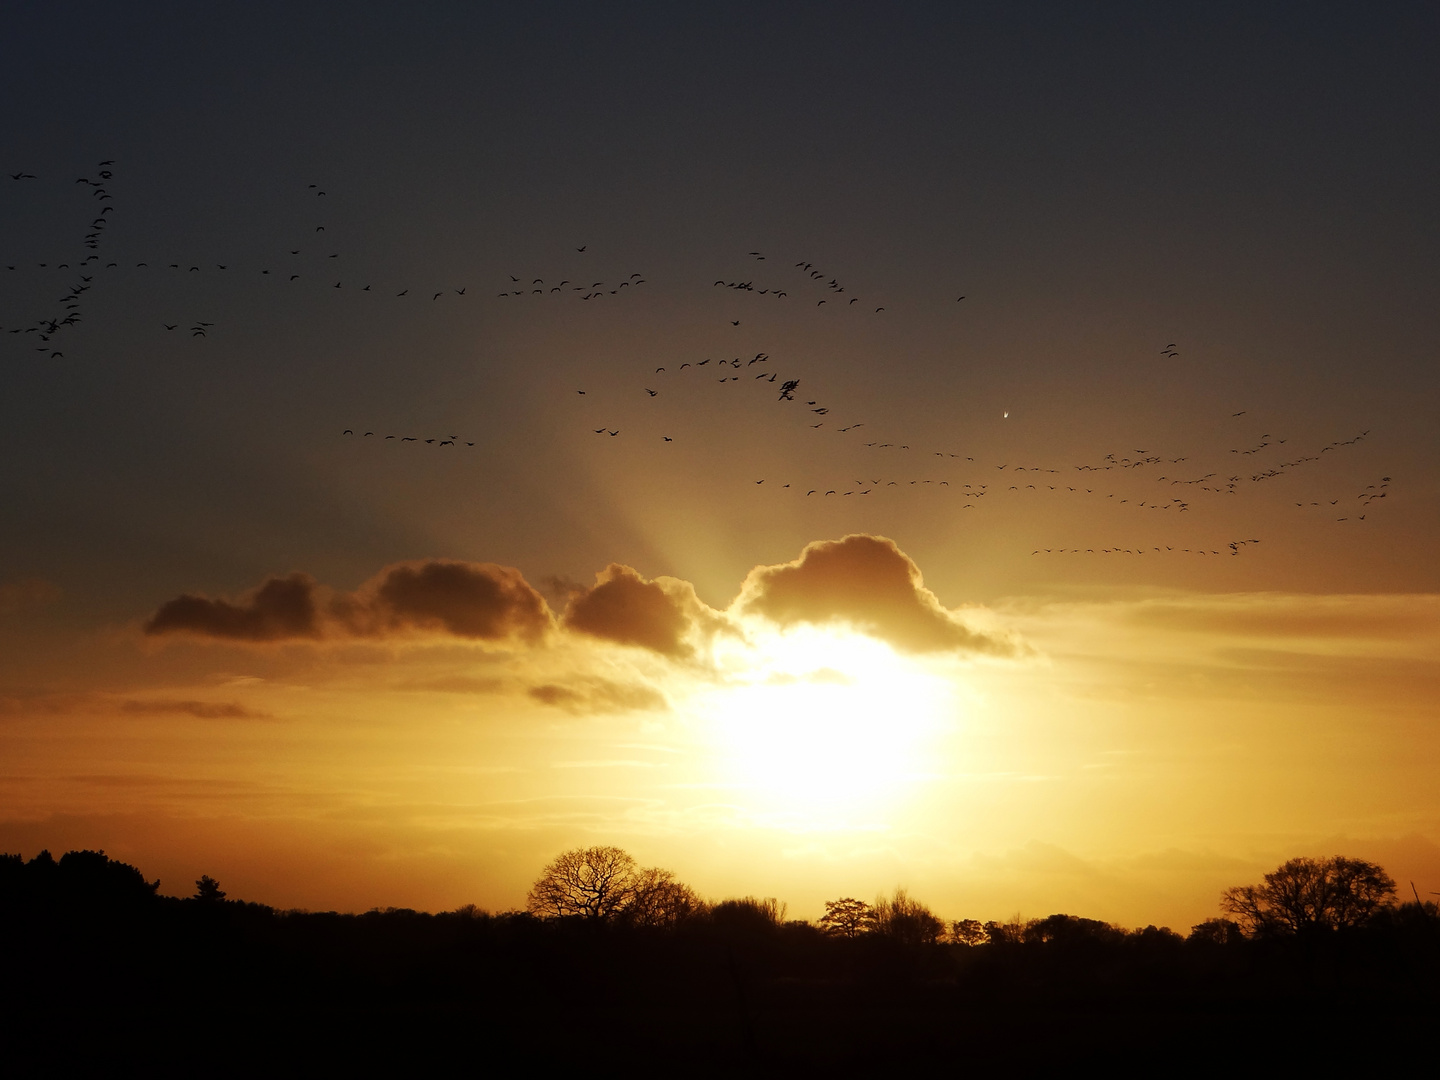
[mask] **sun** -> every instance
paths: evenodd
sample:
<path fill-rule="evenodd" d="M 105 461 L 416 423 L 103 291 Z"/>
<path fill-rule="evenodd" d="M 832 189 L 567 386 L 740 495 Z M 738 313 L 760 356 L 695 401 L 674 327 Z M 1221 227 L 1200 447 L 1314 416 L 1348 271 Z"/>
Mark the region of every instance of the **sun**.
<path fill-rule="evenodd" d="M 717 659 L 726 676 L 723 685 L 701 695 L 694 710 L 705 728 L 720 782 L 733 790 L 752 812 L 773 819 L 815 827 L 842 827 L 877 822 L 913 794 L 918 784 L 935 770 L 929 755 L 954 714 L 954 697 L 950 684 L 938 673 L 869 637 L 851 631 L 805 627 L 753 637 L 748 644 L 727 646 Z"/>

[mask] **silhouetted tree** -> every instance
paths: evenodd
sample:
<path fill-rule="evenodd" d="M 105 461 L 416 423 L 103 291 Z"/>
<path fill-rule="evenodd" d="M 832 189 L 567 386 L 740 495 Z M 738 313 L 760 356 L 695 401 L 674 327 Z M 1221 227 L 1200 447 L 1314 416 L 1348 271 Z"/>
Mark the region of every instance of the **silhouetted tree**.
<path fill-rule="evenodd" d="M 984 927 L 978 920 L 970 919 L 952 921 L 950 928 L 950 937 L 953 942 L 969 946 L 979 945 L 985 941 L 986 935 Z"/>
<path fill-rule="evenodd" d="M 1214 945 L 1230 945 L 1243 940 L 1244 934 L 1239 924 L 1233 920 L 1220 918 L 1211 918 L 1193 926 L 1187 940 Z"/>
<path fill-rule="evenodd" d="M 819 921 L 820 929 L 833 936 L 844 938 L 855 938 L 868 931 L 872 927 L 874 914 L 869 904 L 854 898 L 847 897 L 825 902 L 825 913 Z"/>
<path fill-rule="evenodd" d="M 788 905 L 772 897 L 763 898 L 747 897 L 727 899 L 715 904 L 710 911 L 711 920 L 717 926 L 742 932 L 755 931 L 769 933 L 784 924 Z"/>
<path fill-rule="evenodd" d="M 154 900 L 160 884 L 159 880 L 148 882 L 136 867 L 107 857 L 103 851 L 80 850 L 66 852 L 54 866 L 54 879 L 68 896 L 76 900 L 85 899 L 98 904 L 109 903 L 147 903 Z M 37 855 L 37 861 L 43 857 L 48 870 L 49 851 Z"/>
<path fill-rule="evenodd" d="M 999 945 L 1018 944 L 1023 940 L 1026 924 L 1018 914 L 1006 922 L 989 921 L 985 923 L 983 929 L 986 943 Z"/>
<path fill-rule="evenodd" d="M 1394 904 L 1396 883 L 1379 865 L 1362 860 L 1339 856 L 1329 859 L 1293 858 L 1265 877 L 1262 884 L 1229 888 L 1222 894 L 1221 909 L 1235 918 L 1247 934 L 1289 934 L 1324 929 L 1331 930 L 1361 926 L 1379 910 Z"/>
<path fill-rule="evenodd" d="M 1028 944 L 1044 944 L 1055 943 L 1068 944 L 1089 941 L 1111 944 L 1124 940 L 1125 932 L 1121 929 L 1103 921 L 1062 914 L 1055 914 L 1044 918 L 1032 920 L 1026 924 L 1022 932 L 1022 940 Z"/>
<path fill-rule="evenodd" d="M 220 889 L 218 881 L 206 874 L 196 881 L 197 888 L 193 899 L 206 902 L 218 902 L 224 900 L 226 892 Z"/>
<path fill-rule="evenodd" d="M 892 899 L 878 898 L 873 907 L 873 932 L 893 939 L 906 945 L 932 945 L 938 943 L 945 931 L 945 924 L 924 904 L 909 897 L 905 889 L 897 889 Z"/>
<path fill-rule="evenodd" d="M 527 900 L 527 910 L 536 915 L 556 917 L 576 916 L 596 920 L 614 920 L 633 900 L 640 882 L 640 869 L 629 854 L 614 846 L 596 846 L 564 852 L 546 866 L 531 888 Z"/>
<path fill-rule="evenodd" d="M 704 901 L 688 886 L 677 880 L 671 871 L 657 868 L 647 868 L 636 873 L 629 902 L 623 906 L 624 920 L 634 925 L 653 927 L 674 926 L 703 912 L 706 908 Z"/>

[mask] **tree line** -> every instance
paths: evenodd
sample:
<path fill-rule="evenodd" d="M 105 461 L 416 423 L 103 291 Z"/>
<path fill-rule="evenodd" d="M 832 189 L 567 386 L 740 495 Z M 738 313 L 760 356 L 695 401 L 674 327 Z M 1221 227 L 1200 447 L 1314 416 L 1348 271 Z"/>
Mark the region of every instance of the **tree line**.
<path fill-rule="evenodd" d="M 1376 863 L 1340 856 L 1327 859 L 1295 857 L 1265 876 L 1261 883 L 1225 889 L 1219 901 L 1223 915 L 1193 926 L 1188 937 L 1211 944 L 1228 944 L 1242 940 L 1356 930 L 1379 918 L 1398 913 L 1397 883 Z M 539 918 L 584 920 L 651 928 L 676 926 L 738 905 L 763 908 L 775 922 L 785 921 L 779 901 L 749 898 L 709 904 L 668 870 L 640 867 L 629 853 L 610 845 L 566 850 L 543 869 L 527 895 L 527 911 Z M 816 928 L 830 937 L 852 940 L 870 935 L 914 946 L 1046 943 L 1060 936 L 1082 933 L 1098 939 L 1118 940 L 1129 934 L 1182 938 L 1174 930 L 1149 926 L 1135 932 L 1095 920 L 1068 915 L 1004 922 L 964 919 L 946 922 L 902 888 L 888 898 L 880 896 L 872 904 L 850 896 L 828 901 Z M 1435 902 L 1421 901 L 1416 890 L 1415 907 L 1420 915 L 1437 915 Z"/>
<path fill-rule="evenodd" d="M 94 851 L 0 857 L 0 1009 L 61 1040 L 100 1039 L 107 1023 L 131 1029 L 208 1032 L 203 1044 L 265 1049 L 286 1027 L 340 1024 L 359 1045 L 392 1028 L 433 1042 L 432 1017 L 448 1017 L 465 1039 L 521 1052 L 542 1045 L 558 1056 L 617 1041 L 710 1048 L 733 1068 L 760 1060 L 801 1065 L 867 1062 L 1035 1059 L 1069 1039 L 1068 1056 L 1107 1029 L 1128 1025 L 1133 1039 L 1206 1039 L 1217 1022 L 1242 1026 L 1261 1009 L 1271 1023 L 1312 1024 L 1316 1017 L 1408 1017 L 1440 1000 L 1440 909 L 1431 901 L 1401 900 L 1383 869 L 1354 859 L 1292 859 L 1257 883 L 1225 891 L 1218 915 L 1181 934 L 1162 927 L 1131 929 L 1062 912 L 1024 921 L 945 920 L 902 889 L 870 902 L 840 896 L 813 922 L 792 918 L 776 898 L 705 899 L 667 870 L 643 867 L 618 847 L 565 851 L 544 867 L 528 893 L 525 910 L 491 913 L 469 906 L 435 914 L 393 907 L 361 913 L 286 911 L 229 897 L 219 881 L 203 875 L 186 898 L 168 897 L 138 869 Z"/>

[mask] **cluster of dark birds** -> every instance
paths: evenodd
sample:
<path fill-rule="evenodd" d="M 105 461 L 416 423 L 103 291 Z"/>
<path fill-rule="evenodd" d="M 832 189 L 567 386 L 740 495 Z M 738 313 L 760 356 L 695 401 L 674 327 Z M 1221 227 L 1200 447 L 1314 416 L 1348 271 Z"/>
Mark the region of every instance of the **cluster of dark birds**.
<path fill-rule="evenodd" d="M 1368 437 L 1371 430 L 1367 429 L 1350 439 L 1333 441 L 1314 454 L 1302 456 L 1293 460 L 1282 462 L 1275 466 L 1251 476 L 1251 480 L 1256 482 L 1273 478 L 1301 465 L 1322 460 L 1323 454 L 1345 447 L 1355 445 Z M 1277 440 L 1282 443 L 1286 440 Z"/>
<path fill-rule="evenodd" d="M 342 265 L 342 253 L 332 245 L 316 249 L 327 230 L 325 223 L 314 224 L 310 242 L 290 243 L 272 264 L 248 266 L 235 259 L 219 262 L 209 259 L 152 259 L 99 262 L 100 256 L 94 253 L 112 207 L 106 206 L 90 227 L 84 242 L 93 254 L 74 265 L 91 270 L 61 302 L 63 311 L 55 316 L 32 320 L 19 327 L 0 327 L 13 333 L 38 333 L 46 346 L 58 331 L 79 321 L 78 298 L 91 288 L 94 270 L 170 270 L 184 275 L 225 273 L 230 276 L 247 273 L 283 281 L 287 284 L 314 282 L 327 288 L 397 298 L 428 296 L 433 303 L 447 297 L 474 296 L 468 284 L 452 285 L 439 289 L 414 287 L 382 289 L 373 282 L 358 283 L 334 272 Z M 547 287 L 542 279 L 534 279 L 529 287 L 520 287 L 521 277 L 509 275 L 513 287 L 498 294 L 502 297 L 560 294 L 586 300 L 619 295 L 647 284 L 644 275 L 632 272 L 627 279 L 609 284 L 601 280 L 583 286 L 566 280 Z M 101 163 L 98 179 L 83 177 L 75 182 L 92 185 L 94 197 L 102 201 L 112 198 L 104 183 L 110 180 L 113 160 Z M 213 321 L 190 320 L 190 337 L 206 337 Z M 36 263 L 38 269 L 70 269 L 70 261 Z M 328 192 L 312 182 L 306 192 L 316 197 L 327 196 Z M 36 180 L 35 174 L 23 172 L 10 174 L 12 180 Z M 184 320 L 161 321 L 166 332 L 176 330 Z M 57 350 L 43 348 L 57 358 L 64 355 Z M 579 254 L 587 251 L 588 244 L 576 249 Z"/>
<path fill-rule="evenodd" d="M 1354 498 L 1360 502 L 1362 508 L 1369 508 L 1375 501 L 1387 498 L 1391 477 L 1385 476 L 1376 483 L 1369 484 Z M 1341 500 L 1335 499 L 1305 502 L 1298 502 L 1294 505 L 1303 508 L 1314 507 L 1321 508 L 1338 506 Z M 1339 522 L 1352 521 L 1352 515 L 1347 515 L 1335 519 Z M 1353 520 L 1362 521 L 1366 518 L 1365 512 L 1353 516 Z"/>
<path fill-rule="evenodd" d="M 1030 475 L 1011 484 L 993 484 L 962 476 L 877 478 L 817 484 L 762 478 L 753 483 L 809 497 L 862 497 L 894 490 L 945 489 L 970 510 L 997 494 L 1051 493 L 1098 498 L 1139 510 L 1187 512 L 1200 493 L 1235 495 L 1246 485 L 1272 480 L 1368 438 L 1370 430 L 1243 474 L 1225 475 L 1219 470 L 1177 477 L 1169 467 L 1188 462 L 1187 455 L 1168 456 L 1145 449 L 1111 452 L 1099 460 L 1060 466 L 1007 463 L 976 464 L 976 455 L 949 449 L 926 449 L 917 443 L 879 436 L 861 419 L 837 423 L 836 407 L 815 392 L 811 379 L 794 374 L 763 350 L 751 356 L 713 357 L 659 366 L 636 390 L 652 400 L 662 398 L 677 378 L 750 386 L 775 404 L 799 412 L 806 427 L 825 434 L 850 435 L 863 429 L 861 448 L 878 452 L 915 452 L 953 464 L 959 471 L 969 468 Z M 162 260 L 133 262 L 134 270 L 168 270 L 182 276 L 248 273 L 292 283 L 312 281 L 326 288 L 395 298 L 428 297 L 431 302 L 477 295 L 465 282 L 441 288 L 383 287 L 336 272 L 344 264 L 341 252 L 320 221 L 304 242 L 287 244 L 274 263 L 247 268 L 236 261 Z M 73 274 L 74 279 L 52 313 L 0 329 L 16 336 L 33 335 L 36 351 L 61 359 L 60 336 L 84 318 L 84 303 L 101 271 L 131 269 L 131 261 L 103 260 L 100 250 L 113 210 L 113 159 L 73 183 L 86 187 L 97 211 L 81 236 L 78 254 L 65 260 L 37 263 L 37 269 Z M 565 298 L 593 301 L 632 293 L 648 280 L 637 271 L 622 280 L 590 280 L 572 272 L 527 278 L 512 273 L 496 299 Z M 1103 490 L 1059 479 L 1073 473 L 1150 476 L 1155 483 L 1194 489 L 1192 497 L 1149 497 L 1132 490 Z M 803 259 L 791 268 L 821 293 L 814 306 L 870 308 L 837 277 Z M 1221 554 L 1221 549 L 1114 545 L 1100 548 L 1039 548 L 1033 554 Z M 342 436 L 444 447 L 475 446 L 457 435 L 427 437 L 345 429 Z M 721 277 L 713 285 L 737 292 L 786 300 L 802 290 Z M 1290 441 L 1264 432 L 1253 441 L 1229 448 L 1235 457 L 1262 459 Z M 1389 476 L 1356 495 L 1360 512 L 1338 517 L 1336 521 L 1363 521 L 1369 508 L 1388 496 Z M 161 322 L 166 333 L 185 329 L 192 339 L 206 338 L 216 323 L 194 317 Z M 604 438 L 619 438 L 622 428 L 608 423 L 588 430 Z M 1338 507 L 1340 498 L 1296 502 L 1297 507 Z M 13 182 L 37 182 L 36 175 L 24 171 L 9 174 Z M 1246 539 L 1227 545 L 1232 556 L 1258 540 Z M 1181 354 L 1173 341 L 1160 354 L 1172 360 Z M 332 201 L 317 183 L 307 189 L 313 197 Z M 747 256 L 757 262 L 767 261 L 763 252 L 751 251 Z M 1231 414 L 1232 421 L 1248 415 L 1243 409 Z M 660 435 L 662 442 L 675 442 L 673 435 Z"/>
<path fill-rule="evenodd" d="M 817 301 L 816 307 L 832 303 L 841 306 L 847 307 L 861 302 L 861 298 L 857 296 L 845 297 L 846 289 L 835 276 L 828 276 L 826 272 L 819 270 L 812 262 L 801 261 L 794 264 L 794 268 L 805 274 L 809 281 L 818 284 L 832 294 L 828 297 Z M 874 313 L 881 313 L 886 309 L 882 306 L 874 308 Z"/>
<path fill-rule="evenodd" d="M 801 261 L 794 264 L 794 268 L 805 274 L 808 281 L 819 285 L 830 294 L 816 302 L 817 307 L 830 304 L 847 308 L 862 302 L 860 297 L 853 295 L 846 296 L 846 287 L 837 279 L 816 268 L 812 262 Z M 784 289 L 773 285 L 757 289 L 753 280 L 729 281 L 722 278 L 714 281 L 714 287 L 722 287 L 755 295 L 769 295 L 779 298 L 786 298 L 790 294 Z M 765 256 L 756 250 L 747 254 L 756 261 L 765 261 Z M 876 314 L 886 311 L 883 305 L 873 309 Z M 739 320 L 732 320 L 732 325 L 739 325 Z"/>
<path fill-rule="evenodd" d="M 1108 490 L 1058 480 L 1065 473 L 1107 474 L 1150 473 L 1155 484 L 1191 488 L 1198 494 L 1236 495 L 1244 487 L 1321 457 L 1324 453 L 1357 443 L 1369 434 L 1368 430 L 1350 439 L 1337 440 L 1317 451 L 1246 476 L 1210 471 L 1190 476 L 1174 474 L 1172 467 L 1190 461 L 1190 455 L 1168 455 L 1142 448 L 1105 454 L 1098 462 L 1083 462 L 1061 467 L 1034 464 L 994 463 L 994 470 L 1046 475 L 1057 479 L 994 486 L 962 476 L 873 478 L 808 484 L 772 477 L 753 479 L 752 485 L 819 499 L 876 496 L 892 489 L 941 490 L 960 497 L 962 509 L 975 509 L 985 497 L 998 494 L 1051 493 L 1103 499 L 1118 507 L 1153 512 L 1187 513 L 1195 505 L 1193 496 L 1147 496 L 1142 491 Z M 783 378 L 781 371 L 739 372 L 771 359 L 764 351 L 752 357 L 714 358 L 655 368 L 654 376 L 719 369 L 718 383 L 756 382 L 775 391 L 779 402 L 803 400 L 809 413 L 806 426 L 843 434 L 867 427 L 861 420 L 834 424 L 831 406 L 820 399 L 797 398 L 800 378 Z M 1202 555 L 1236 554 L 1257 539 L 1237 540 L 1223 548 L 1163 546 L 1037 549 L 1036 553 L 1117 554 L 1172 553 Z M 845 286 L 810 263 L 800 262 L 794 267 L 830 292 L 832 302 L 845 294 Z M 1290 441 L 1264 432 L 1252 443 L 1231 449 L 1236 456 L 1257 457 Z M 784 290 L 755 288 L 755 281 L 718 279 L 713 286 L 757 294 L 784 295 Z M 863 441 L 863 448 L 879 451 L 911 451 L 913 443 L 873 438 Z M 949 450 L 922 451 L 950 462 L 976 467 L 975 455 Z M 662 395 L 662 383 L 650 381 L 639 390 L 652 399 Z M 608 426 L 592 429 L 597 435 L 616 437 L 620 430 Z M 1162 353 L 1171 359 L 1179 355 L 1177 343 L 1170 343 Z M 1232 412 L 1231 419 L 1244 418 L 1250 410 Z M 764 261 L 762 252 L 750 252 L 752 259 Z M 1380 489 L 1365 494 L 1383 498 Z"/>
<path fill-rule="evenodd" d="M 725 287 L 733 290 L 752 293 L 756 295 L 771 295 L 778 299 L 786 298 L 788 294 L 783 289 L 769 287 L 756 290 L 753 281 L 727 282 L 722 279 L 714 282 L 715 287 Z"/>
<path fill-rule="evenodd" d="M 408 443 L 418 443 L 438 447 L 449 446 L 459 446 L 474 447 L 476 442 L 463 440 L 459 435 L 451 435 L 447 437 L 436 436 L 428 438 L 416 436 L 408 436 L 389 434 L 379 437 L 375 431 L 365 431 L 356 437 L 362 439 L 372 437 L 377 437 L 378 441 L 394 440 L 401 444 Z M 357 432 L 353 429 L 346 429 L 342 431 L 342 436 L 356 436 Z"/>
<path fill-rule="evenodd" d="M 73 267 L 69 261 L 56 263 L 55 270 L 73 270 L 78 280 L 70 285 L 68 293 L 55 301 L 59 308 L 59 312 L 46 315 L 17 327 L 0 327 L 12 335 L 35 334 L 38 342 L 34 351 L 46 353 L 53 359 L 64 359 L 63 351 L 55 347 L 57 338 L 67 329 L 78 324 L 84 318 L 80 299 L 93 288 L 94 264 L 101 260 L 99 250 L 104 232 L 110 222 L 106 215 L 113 213 L 113 197 L 108 186 L 113 177 L 114 159 L 108 159 L 97 164 L 95 177 L 79 177 L 73 183 L 89 186 L 93 203 L 99 208 L 83 236 L 81 245 L 89 254 L 76 259 Z M 12 181 L 37 180 L 36 175 L 22 171 L 11 175 Z M 48 263 L 40 263 L 38 268 L 49 269 Z M 11 265 L 8 270 L 15 271 L 17 266 Z"/>
<path fill-rule="evenodd" d="M 1178 548 L 1167 545 L 1163 549 L 1159 546 L 1126 548 L 1115 547 L 1103 548 L 1045 548 L 1032 551 L 1032 555 L 1047 554 L 1097 554 L 1101 555 L 1120 554 L 1142 556 L 1148 553 L 1173 554 L 1183 554 L 1203 556 L 1216 556 L 1222 553 L 1219 549 L 1193 548 Z M 1241 548 L 1247 545 L 1261 543 L 1257 538 L 1229 542 L 1226 546 L 1232 556 L 1239 554 Z"/>
<path fill-rule="evenodd" d="M 700 369 L 713 363 L 712 373 L 724 373 L 715 378 L 713 374 L 705 373 L 718 384 L 755 383 L 776 391 L 776 401 L 793 402 L 799 400 L 794 396 L 800 384 L 800 379 L 788 379 L 780 382 L 778 373 L 766 370 L 750 375 L 747 369 L 757 364 L 767 364 L 771 358 L 769 353 L 761 352 L 747 359 L 742 357 L 722 358 L 708 357 L 703 360 L 682 363 L 674 368 L 673 376 L 678 377 L 682 372 L 689 371 L 694 375 L 701 375 Z M 831 410 L 817 400 L 807 400 L 804 405 L 809 412 L 823 417 Z M 649 386 L 643 386 L 639 389 L 651 399 L 661 396 L 661 391 Z M 670 374 L 672 369 L 663 365 L 655 368 L 654 375 Z M 597 434 L 608 433 L 615 436 L 618 432 L 605 428 L 591 429 Z M 836 430 L 846 432 L 864 425 L 857 423 Z M 577 395 L 586 396 L 587 390 L 577 389 Z M 807 426 L 818 428 L 824 425 L 822 421 Z M 672 437 L 662 436 L 663 442 L 674 442 Z M 746 374 L 733 374 L 739 370 Z"/>
<path fill-rule="evenodd" d="M 643 287 L 647 280 L 638 272 L 634 272 L 626 279 L 609 286 L 605 281 L 597 281 L 587 286 L 574 284 L 567 278 L 547 287 L 544 278 L 534 278 L 528 287 L 524 285 L 521 278 L 510 275 L 512 286 L 509 290 L 498 293 L 499 298 L 534 296 L 565 296 L 571 293 L 584 293 L 579 299 L 586 301 L 620 295 L 623 289 Z"/>

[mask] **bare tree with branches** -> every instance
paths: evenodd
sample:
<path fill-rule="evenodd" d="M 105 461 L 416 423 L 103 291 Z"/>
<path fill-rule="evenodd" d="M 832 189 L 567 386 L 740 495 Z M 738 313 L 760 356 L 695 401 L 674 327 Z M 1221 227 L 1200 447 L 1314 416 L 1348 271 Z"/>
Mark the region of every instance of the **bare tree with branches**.
<path fill-rule="evenodd" d="M 1328 859 L 1295 858 L 1265 876 L 1262 884 L 1229 888 L 1222 894 L 1221 909 L 1236 919 L 1246 934 L 1282 933 L 1291 934 L 1320 929 L 1338 929 L 1360 926 L 1378 911 L 1393 904 L 1396 894 L 1395 882 L 1379 865 L 1362 860 L 1338 856 Z"/>
<path fill-rule="evenodd" d="M 871 906 L 860 900 L 848 897 L 825 902 L 825 914 L 819 921 L 819 928 L 831 935 L 844 938 L 855 938 L 868 931 L 873 923 L 873 912 Z"/>
<path fill-rule="evenodd" d="M 657 868 L 648 868 L 637 872 L 630 901 L 623 910 L 623 919 L 634 925 L 652 927 L 667 927 L 674 926 L 706 910 L 707 906 L 691 887 L 679 881 L 671 871 Z"/>
<path fill-rule="evenodd" d="M 527 900 L 527 909 L 537 915 L 553 917 L 571 916 L 606 921 L 615 919 L 633 902 L 641 882 L 641 872 L 634 859 L 621 849 L 611 846 L 597 846 L 564 852 L 546 866 L 531 888 Z"/>

